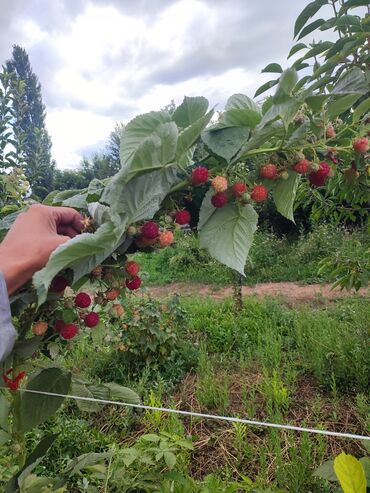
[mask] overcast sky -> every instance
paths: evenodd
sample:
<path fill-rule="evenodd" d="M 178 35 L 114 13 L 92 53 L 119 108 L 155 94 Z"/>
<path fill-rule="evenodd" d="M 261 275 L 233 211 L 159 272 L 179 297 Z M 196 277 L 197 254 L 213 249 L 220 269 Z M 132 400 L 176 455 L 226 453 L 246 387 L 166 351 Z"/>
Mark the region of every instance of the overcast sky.
<path fill-rule="evenodd" d="M 221 109 L 230 94 L 241 92 L 251 96 L 261 83 L 271 78 L 271 74 L 260 74 L 260 70 L 268 63 L 277 61 L 287 66 L 286 57 L 291 46 L 294 20 L 309 0 L 0 0 L 0 64 L 10 57 L 12 44 L 19 44 L 27 49 L 33 69 L 41 81 L 44 101 L 47 109 L 47 126 L 53 142 L 52 154 L 60 168 L 72 168 L 78 166 L 82 156 L 102 148 L 116 121 L 128 122 L 136 114 L 159 109 L 174 99 L 179 104 L 184 95 L 204 95 Z"/>

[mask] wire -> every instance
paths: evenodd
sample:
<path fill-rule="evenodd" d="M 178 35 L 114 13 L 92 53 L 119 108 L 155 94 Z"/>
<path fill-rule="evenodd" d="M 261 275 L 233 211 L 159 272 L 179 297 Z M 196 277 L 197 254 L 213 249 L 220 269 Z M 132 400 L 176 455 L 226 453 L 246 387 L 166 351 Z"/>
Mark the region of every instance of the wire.
<path fill-rule="evenodd" d="M 63 394 L 20 388 L 18 391 L 35 394 L 57 397 L 62 397 L 68 399 L 84 401 L 98 403 L 106 405 L 113 405 L 127 407 L 171 413 L 182 415 L 230 422 L 247 424 L 252 426 L 273 428 L 285 430 L 290 430 L 300 432 L 306 432 L 316 434 L 359 440 L 363 440 L 370 441 L 370 436 L 366 436 L 348 433 L 296 426 L 293 425 L 281 424 L 231 417 L 194 412 L 158 407 L 147 406 L 149 405 L 127 403 L 116 401 L 79 396 Z"/>

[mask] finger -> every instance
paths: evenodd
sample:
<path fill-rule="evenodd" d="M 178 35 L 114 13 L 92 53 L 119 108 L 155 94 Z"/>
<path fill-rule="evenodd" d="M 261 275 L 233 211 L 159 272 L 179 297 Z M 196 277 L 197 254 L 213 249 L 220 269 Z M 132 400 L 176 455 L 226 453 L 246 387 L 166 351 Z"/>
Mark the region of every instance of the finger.
<path fill-rule="evenodd" d="M 78 236 L 79 232 L 75 230 L 72 226 L 61 224 L 63 225 L 58 226 L 57 229 L 57 233 L 60 235 L 65 235 L 71 238 L 74 238 L 77 234 Z"/>
<path fill-rule="evenodd" d="M 56 221 L 57 225 L 68 225 L 72 227 L 76 232 L 81 232 L 84 226 L 82 220 L 83 222 L 83 216 L 79 212 L 74 209 L 67 207 L 53 207 L 53 215 Z"/>
<path fill-rule="evenodd" d="M 50 253 L 55 250 L 55 249 L 61 245 L 62 245 L 71 239 L 69 236 L 61 235 L 55 235 L 55 237 L 53 240 L 53 245 Z"/>

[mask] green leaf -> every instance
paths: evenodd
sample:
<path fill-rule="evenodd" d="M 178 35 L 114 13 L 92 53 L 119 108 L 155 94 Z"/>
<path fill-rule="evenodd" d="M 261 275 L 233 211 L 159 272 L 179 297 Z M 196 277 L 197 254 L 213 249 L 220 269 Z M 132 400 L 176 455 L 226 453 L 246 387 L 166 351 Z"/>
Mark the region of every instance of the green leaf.
<path fill-rule="evenodd" d="M 274 102 L 283 95 L 290 95 L 298 80 L 298 76 L 296 70 L 292 68 L 288 68 L 290 69 L 285 70 L 281 76 L 279 82 L 276 92 L 274 96 Z"/>
<path fill-rule="evenodd" d="M 48 435 L 41 440 L 36 447 L 26 459 L 23 468 L 10 479 L 5 488 L 4 493 L 15 493 L 20 490 L 18 490 L 18 480 L 21 476 L 24 471 L 27 471 L 27 474 L 30 474 L 37 466 L 41 461 L 57 437 L 54 433 L 53 435 Z"/>
<path fill-rule="evenodd" d="M 260 115 L 261 111 L 259 105 L 250 98 L 243 94 L 237 93 L 228 98 L 225 108 L 225 111 L 236 109 L 247 109 L 252 110 Z"/>
<path fill-rule="evenodd" d="M 143 143 L 145 140 L 153 137 L 157 128 L 163 124 L 171 122 L 171 115 L 166 111 L 160 111 L 156 112 L 150 112 L 136 117 L 128 123 L 122 133 L 120 145 L 120 159 L 122 168 L 129 167 L 138 149 Z"/>
<path fill-rule="evenodd" d="M 4 395 L 0 394 L 0 429 L 7 431 L 9 430 L 8 419 L 8 417 L 10 409 L 10 403 L 6 398 Z"/>
<path fill-rule="evenodd" d="M 356 26 L 361 27 L 361 19 L 359 16 L 351 15 L 345 15 L 338 17 L 335 22 L 335 26 L 340 27 Z"/>
<path fill-rule="evenodd" d="M 320 54 L 329 49 L 333 46 L 333 43 L 329 41 L 319 41 L 321 42 L 315 44 L 304 56 L 299 59 L 299 61 L 302 61 Z"/>
<path fill-rule="evenodd" d="M 274 79 L 276 80 L 271 80 L 265 83 L 258 88 L 255 93 L 254 97 L 256 97 L 260 95 L 269 89 L 273 87 L 278 84 L 279 80 L 280 79 Z"/>
<path fill-rule="evenodd" d="M 370 458 L 368 457 L 363 457 L 359 459 L 359 460 L 364 470 L 367 483 L 367 485 L 370 485 Z"/>
<path fill-rule="evenodd" d="M 94 398 L 94 396 L 87 386 L 82 383 L 78 382 L 72 382 L 72 386 L 71 390 L 71 394 L 79 397 Z M 92 401 L 76 400 L 76 404 L 78 408 L 82 411 L 90 413 L 91 412 L 97 412 L 102 408 L 101 404 Z"/>
<path fill-rule="evenodd" d="M 355 67 L 350 70 L 345 72 L 344 74 L 338 81 L 331 92 L 331 94 L 339 95 L 352 94 L 366 94 L 369 90 L 365 75 L 359 67 Z"/>
<path fill-rule="evenodd" d="M 110 221 L 100 226 L 94 234 L 86 233 L 79 235 L 60 246 L 52 253 L 46 266 L 34 275 L 33 282 L 37 292 L 39 306 L 46 300 L 49 286 L 53 278 L 61 271 L 67 268 L 72 269 L 74 274 L 74 282 L 88 273 L 97 265 L 107 258 L 116 248 L 119 244 L 120 239 L 127 223 L 127 217 L 122 216 L 116 223 Z M 115 214 L 111 214 L 112 219 Z"/>
<path fill-rule="evenodd" d="M 296 37 L 301 30 L 305 25 L 309 19 L 313 17 L 320 9 L 324 5 L 329 2 L 326 0 L 316 0 L 309 3 L 303 10 L 299 15 L 296 20 L 294 28 L 294 37 Z"/>
<path fill-rule="evenodd" d="M 298 40 L 302 39 L 304 37 L 310 33 L 315 30 L 326 22 L 325 19 L 318 19 L 314 21 L 306 26 L 300 33 L 297 39 Z"/>
<path fill-rule="evenodd" d="M 117 401 L 123 402 L 129 404 L 140 404 L 141 400 L 138 394 L 132 390 L 128 388 L 112 382 L 113 383 L 105 383 L 104 386 L 108 388 L 110 393 L 110 399 Z"/>
<path fill-rule="evenodd" d="M 209 112 L 191 125 L 186 128 L 179 134 L 176 152 L 175 157 L 178 161 L 182 162 L 183 158 L 186 153 L 196 142 L 200 136 L 202 131 L 206 128 L 209 123 L 210 122 L 214 112 L 212 109 L 210 112 Z"/>
<path fill-rule="evenodd" d="M 176 126 L 183 128 L 187 127 L 191 125 L 204 116 L 207 111 L 208 107 L 208 100 L 203 97 L 189 97 L 185 96 L 183 101 L 181 105 L 177 107 L 172 116 L 173 121 L 178 125 Z"/>
<path fill-rule="evenodd" d="M 304 43 L 299 43 L 295 45 L 291 48 L 291 49 L 287 58 L 289 59 L 292 56 L 299 51 L 305 48 L 307 48 L 307 45 Z"/>
<path fill-rule="evenodd" d="M 339 12 L 341 14 L 342 12 L 346 12 L 348 9 L 363 6 L 368 6 L 368 0 L 349 0 L 345 2 L 344 2 Z"/>
<path fill-rule="evenodd" d="M 319 477 L 326 480 L 331 481 L 337 482 L 338 480 L 335 474 L 333 464 L 334 466 L 334 461 L 332 460 L 328 460 L 322 464 L 315 470 L 314 475 L 315 476 Z"/>
<path fill-rule="evenodd" d="M 231 127 L 229 128 L 221 129 L 213 131 L 211 129 L 203 131 L 201 136 L 204 143 L 209 151 L 217 156 L 221 157 L 228 162 L 236 155 L 244 143 L 248 138 L 250 132 L 248 128 L 242 127 Z"/>
<path fill-rule="evenodd" d="M 315 112 L 320 111 L 325 103 L 329 96 L 330 95 L 318 95 L 308 96 L 305 100 L 305 102 L 309 107 L 311 109 Z"/>
<path fill-rule="evenodd" d="M 8 442 L 11 438 L 11 436 L 5 431 L 1 429 L 0 430 L 0 446 L 1 446 Z"/>
<path fill-rule="evenodd" d="M 293 171 L 289 170 L 289 178 L 286 180 L 278 180 L 273 190 L 273 198 L 278 212 L 288 219 L 294 222 L 293 211 L 294 202 L 297 190 L 300 180 L 300 175 Z"/>
<path fill-rule="evenodd" d="M 25 432 L 42 423 L 54 414 L 64 401 L 64 397 L 58 397 L 24 392 L 21 396 L 19 410 L 20 431 Z M 58 368 L 50 367 L 41 371 L 29 379 L 27 383 L 26 389 L 61 394 L 68 394 L 71 382 L 71 374 Z"/>
<path fill-rule="evenodd" d="M 64 309 L 62 313 L 62 318 L 64 322 L 64 323 L 69 324 L 75 321 L 77 315 L 75 309 L 69 308 L 71 309 Z"/>
<path fill-rule="evenodd" d="M 263 73 L 282 73 L 283 71 L 283 70 L 280 64 L 275 63 L 271 63 L 269 64 L 260 71 Z"/>
<path fill-rule="evenodd" d="M 22 358 L 27 359 L 33 356 L 38 349 L 40 345 L 41 341 L 41 337 L 36 336 L 29 339 L 16 341 L 15 345 L 13 350 L 15 355 Z"/>
<path fill-rule="evenodd" d="M 200 231 L 210 218 L 216 211 L 215 207 L 211 204 L 211 199 L 214 194 L 214 193 L 213 189 L 209 189 L 206 193 L 203 199 L 200 209 L 199 214 L 199 218 L 197 228 L 198 231 Z"/>
<path fill-rule="evenodd" d="M 176 463 L 176 456 L 171 452 L 164 452 L 164 457 L 166 464 L 169 469 L 173 469 Z"/>
<path fill-rule="evenodd" d="M 334 469 L 344 493 L 366 493 L 366 480 L 364 470 L 360 462 L 353 456 L 343 452 L 334 459 Z"/>
<path fill-rule="evenodd" d="M 253 240 L 253 236 L 257 226 L 258 215 L 250 204 L 240 207 L 229 204 L 224 207 L 216 210 L 200 229 L 200 246 L 208 250 L 211 255 L 217 260 L 244 275 L 244 269 L 249 250 Z"/>
<path fill-rule="evenodd" d="M 112 452 L 105 452 L 101 453 L 86 453 L 79 456 L 71 460 L 67 465 L 62 474 L 65 476 L 71 477 L 87 467 L 88 466 L 95 465 L 104 461 L 112 456 Z"/>
<path fill-rule="evenodd" d="M 354 109 L 353 116 L 353 122 L 356 123 L 361 119 L 362 115 L 366 114 L 370 109 L 370 98 L 368 98 L 363 101 Z"/>
<path fill-rule="evenodd" d="M 130 164 L 123 168 L 126 172 L 126 180 L 127 182 L 137 175 L 144 172 L 150 172 L 163 167 L 174 159 L 177 145 L 178 135 L 178 128 L 174 122 L 171 122 L 158 125 L 154 132 L 139 144 L 130 162 Z"/>
<path fill-rule="evenodd" d="M 265 114 L 262 119 L 261 125 L 265 125 L 279 117 L 280 117 L 286 129 L 294 118 L 301 105 L 299 101 L 289 96 L 284 96 L 284 100 L 281 96 L 280 99 L 281 102 L 273 104 Z"/>
<path fill-rule="evenodd" d="M 127 217 L 128 224 L 146 219 L 151 219 L 158 210 L 162 202 L 171 189 L 173 185 L 179 181 L 177 176 L 178 170 L 174 167 L 159 170 L 136 177 L 128 183 L 125 182 L 125 174 L 121 172 L 112 181 L 106 188 L 102 197 L 102 201 L 110 205 L 112 210 Z"/>
<path fill-rule="evenodd" d="M 348 110 L 348 109 L 352 107 L 355 102 L 359 99 L 360 95 L 358 94 L 348 94 L 338 99 L 328 102 L 328 115 L 329 119 L 332 119 Z"/>
<path fill-rule="evenodd" d="M 262 123 L 256 128 L 248 142 L 243 146 L 243 155 L 249 151 L 260 148 L 263 144 L 269 141 L 272 137 L 279 136 L 283 135 L 283 126 L 281 122 L 277 121 L 271 123 L 262 125 Z"/>

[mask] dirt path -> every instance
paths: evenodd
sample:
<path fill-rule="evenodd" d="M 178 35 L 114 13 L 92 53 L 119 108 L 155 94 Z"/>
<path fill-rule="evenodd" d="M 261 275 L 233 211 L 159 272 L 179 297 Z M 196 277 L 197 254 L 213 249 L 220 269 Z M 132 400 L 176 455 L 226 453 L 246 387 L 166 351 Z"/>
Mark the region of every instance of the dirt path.
<path fill-rule="evenodd" d="M 282 297 L 287 304 L 296 304 L 308 302 L 312 302 L 329 301 L 348 296 L 348 292 L 339 289 L 331 290 L 331 284 L 323 284 L 303 285 L 292 282 L 282 282 L 278 283 L 265 283 L 257 284 L 253 287 L 243 286 L 243 296 L 255 296 L 259 298 L 270 297 Z M 176 293 L 185 296 L 191 296 L 210 297 L 214 299 L 219 300 L 232 296 L 232 286 L 225 286 L 211 285 L 196 283 L 182 283 L 173 283 L 162 286 L 152 286 L 148 288 L 150 293 L 156 297 L 165 297 L 170 296 Z M 368 296 L 370 293 L 370 288 L 365 289 L 361 289 L 358 294 L 362 296 Z"/>

